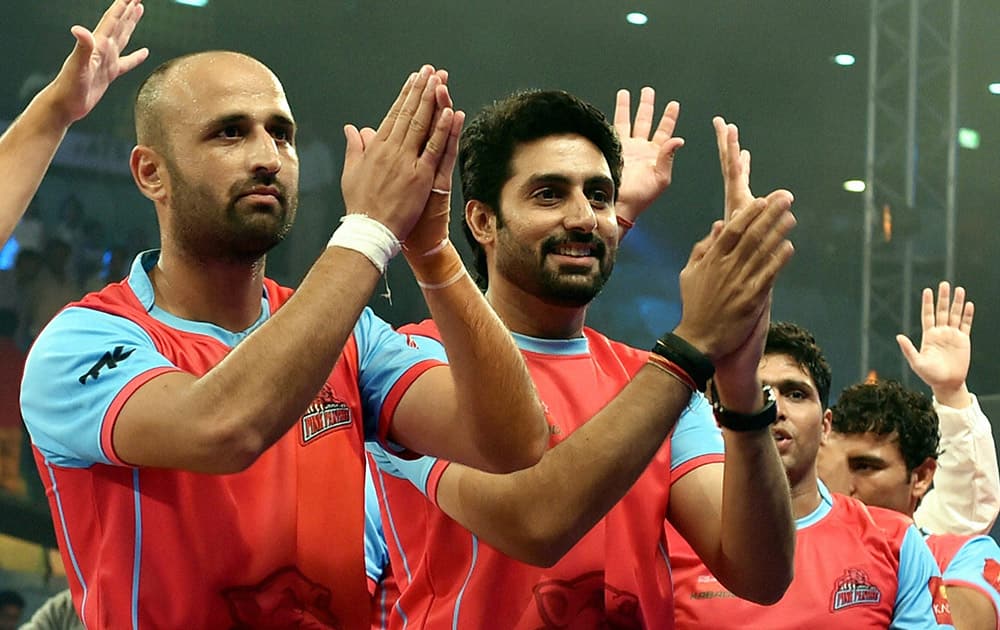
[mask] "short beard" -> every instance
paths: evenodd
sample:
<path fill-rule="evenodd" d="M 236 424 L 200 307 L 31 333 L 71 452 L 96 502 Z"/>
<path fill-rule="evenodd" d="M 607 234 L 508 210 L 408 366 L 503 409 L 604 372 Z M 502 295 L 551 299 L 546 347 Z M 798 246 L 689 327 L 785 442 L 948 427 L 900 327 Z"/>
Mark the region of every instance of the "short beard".
<path fill-rule="evenodd" d="M 228 202 L 220 213 L 205 186 L 193 185 L 171 164 L 167 164 L 173 185 L 172 198 L 174 235 L 176 243 L 195 259 L 221 261 L 238 264 L 255 264 L 269 251 L 283 240 L 292 227 L 297 209 L 297 196 L 294 190 L 289 193 L 274 177 L 240 182 L 232 186 L 227 194 Z M 279 202 L 281 208 L 280 223 L 276 226 L 265 218 L 241 213 L 236 207 L 241 193 L 254 185 L 277 186 L 280 195 Z"/>

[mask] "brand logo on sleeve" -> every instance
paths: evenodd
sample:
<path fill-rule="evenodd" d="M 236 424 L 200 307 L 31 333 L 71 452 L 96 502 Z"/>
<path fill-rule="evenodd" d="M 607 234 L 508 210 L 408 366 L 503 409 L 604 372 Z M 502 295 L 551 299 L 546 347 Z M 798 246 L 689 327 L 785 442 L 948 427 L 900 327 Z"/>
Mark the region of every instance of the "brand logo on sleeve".
<path fill-rule="evenodd" d="M 350 407 L 343 401 L 336 398 L 332 387 L 327 383 L 323 387 L 315 400 L 309 406 L 301 418 L 302 443 L 306 444 L 328 433 L 348 427 L 352 424 L 352 415 Z"/>
<path fill-rule="evenodd" d="M 831 601 L 831 611 L 835 612 L 841 610 L 855 606 L 864 605 L 878 605 L 882 599 L 882 594 L 879 588 L 871 583 L 866 573 L 858 568 L 852 568 L 845 571 L 844 575 L 836 582 Z"/>
<path fill-rule="evenodd" d="M 953 620 L 950 608 L 950 603 L 948 599 L 946 586 L 945 586 L 941 577 L 935 576 L 929 579 L 928 585 L 932 598 L 932 606 L 933 612 L 936 622 L 940 625 L 953 625 Z"/>
<path fill-rule="evenodd" d="M 119 363 L 125 360 L 134 352 L 134 348 L 125 351 L 124 346 L 116 346 L 113 351 L 106 352 L 86 373 L 79 377 L 79 382 L 84 385 L 91 376 L 95 380 L 99 377 L 100 373 L 103 368 L 113 369 L 117 367 Z"/>

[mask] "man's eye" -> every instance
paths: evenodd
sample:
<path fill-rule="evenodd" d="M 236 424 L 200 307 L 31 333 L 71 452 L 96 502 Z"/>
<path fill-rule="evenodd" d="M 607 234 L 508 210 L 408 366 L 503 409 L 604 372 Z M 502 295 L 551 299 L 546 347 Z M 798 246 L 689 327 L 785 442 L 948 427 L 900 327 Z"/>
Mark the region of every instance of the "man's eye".
<path fill-rule="evenodd" d="M 556 192 L 550 188 L 545 188 L 537 191 L 534 196 L 537 198 L 545 200 L 553 200 L 557 198 Z"/>
<path fill-rule="evenodd" d="M 591 201 L 601 204 L 606 204 L 610 202 L 610 197 L 605 191 L 601 190 L 595 190 L 590 193 L 590 197 Z"/>
<path fill-rule="evenodd" d="M 220 130 L 219 135 L 220 137 L 229 138 L 236 138 L 241 135 L 241 131 L 239 127 L 235 125 L 228 125 Z"/>
<path fill-rule="evenodd" d="M 292 138 L 292 134 L 288 129 L 279 128 L 272 131 L 272 136 L 277 140 L 285 142 L 290 142 Z"/>

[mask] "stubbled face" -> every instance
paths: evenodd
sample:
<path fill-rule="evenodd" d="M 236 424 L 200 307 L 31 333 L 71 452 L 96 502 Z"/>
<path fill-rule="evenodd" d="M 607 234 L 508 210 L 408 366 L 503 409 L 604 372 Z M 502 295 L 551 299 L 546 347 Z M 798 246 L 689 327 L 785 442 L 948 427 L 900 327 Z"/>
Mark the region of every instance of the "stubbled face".
<path fill-rule="evenodd" d="M 777 399 L 778 417 L 772 428 L 778 450 L 793 490 L 800 483 L 813 480 L 816 475 L 816 462 L 817 454 L 829 431 L 830 419 L 820 400 L 818 391 L 809 372 L 787 354 L 765 354 L 758 365 L 758 375 L 762 382 L 773 387 Z"/>
<path fill-rule="evenodd" d="M 298 161 L 294 143 L 295 125 L 280 82 L 267 68 L 252 59 L 229 53 L 200 56 L 174 69 L 164 84 L 165 167 L 169 178 L 167 207 L 173 240 L 182 248 L 197 257 L 222 258 L 251 262 L 259 258 L 282 239 L 292 225 L 297 207 L 298 181 Z"/>
<path fill-rule="evenodd" d="M 614 209 L 614 187 L 610 169 L 603 154 L 593 143 L 579 135 L 556 135 L 521 144 L 515 150 L 511 164 L 511 175 L 500 192 L 500 215 L 490 279 L 509 282 L 544 301 L 561 306 L 585 306 L 597 295 L 611 274 L 616 256 L 618 233 Z"/>
<path fill-rule="evenodd" d="M 819 474 L 832 491 L 852 496 L 869 505 L 892 509 L 912 516 L 920 493 L 916 489 L 916 476 L 908 472 L 895 435 L 878 435 L 870 433 L 847 434 L 832 432 L 828 441 L 821 450 L 819 461 Z"/>

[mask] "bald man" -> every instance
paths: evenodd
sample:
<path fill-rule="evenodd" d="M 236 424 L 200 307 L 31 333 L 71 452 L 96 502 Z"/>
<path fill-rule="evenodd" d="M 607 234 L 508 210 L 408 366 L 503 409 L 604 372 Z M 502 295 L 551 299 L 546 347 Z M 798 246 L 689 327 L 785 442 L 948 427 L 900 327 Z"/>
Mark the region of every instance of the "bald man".
<path fill-rule="evenodd" d="M 156 207 L 162 247 L 138 255 L 127 278 L 66 307 L 40 335 L 27 360 L 21 405 L 50 503 L 76 607 L 91 628 L 357 628 L 367 626 L 369 615 L 363 553 L 364 441 L 371 440 L 460 460 L 486 470 L 507 471 L 537 462 L 548 438 L 541 407 L 513 340 L 469 278 L 447 236 L 449 189 L 463 115 L 451 108 L 443 73 L 427 66 L 410 76 L 378 130 L 348 127 L 343 186 L 347 215 L 295 294 L 264 277 L 265 253 L 280 241 L 295 217 L 298 179 L 294 117 L 278 78 L 258 60 L 232 52 L 208 52 L 170 60 L 141 85 L 136 102 L 137 144 L 129 162 L 136 186 Z M 402 238 L 415 275 L 444 334 L 450 366 L 408 344 L 364 306 Z M 135 0 L 118 0 L 109 11 L 112 21 L 119 9 L 134 10 Z"/>

